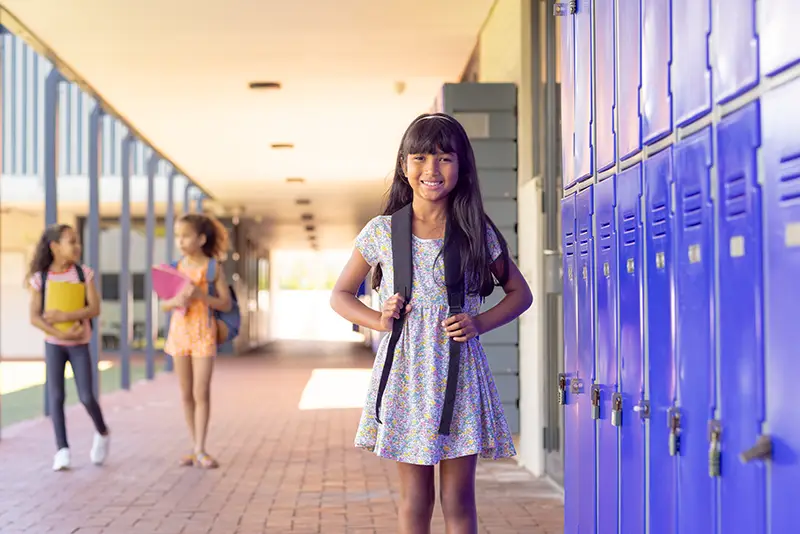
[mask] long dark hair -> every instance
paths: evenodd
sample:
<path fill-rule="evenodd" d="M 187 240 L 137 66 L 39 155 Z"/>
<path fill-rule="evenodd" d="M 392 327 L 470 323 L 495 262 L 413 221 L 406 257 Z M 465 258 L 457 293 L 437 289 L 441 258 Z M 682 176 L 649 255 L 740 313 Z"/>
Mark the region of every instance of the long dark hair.
<path fill-rule="evenodd" d="M 507 243 L 493 222 L 486 214 L 483 206 L 474 154 L 467 133 L 458 121 L 446 114 L 422 114 L 414 120 L 403 135 L 398 152 L 393 179 L 385 200 L 384 215 L 391 215 L 413 201 L 413 192 L 404 171 L 404 165 L 408 154 L 434 154 L 438 151 L 457 154 L 459 166 L 459 177 L 455 187 L 448 197 L 448 224 L 457 226 L 463 237 L 461 241 L 461 271 L 468 274 L 465 288 L 466 292 L 473 295 L 487 296 L 492 292 L 495 281 L 490 269 L 491 258 L 486 236 L 487 223 L 495 233 L 501 248 L 502 267 L 498 284 L 503 286 L 507 280 L 509 255 Z M 379 289 L 382 277 L 382 268 L 378 264 L 373 270 L 372 289 Z M 444 248 L 450 245 L 449 241 L 444 243 Z"/>
<path fill-rule="evenodd" d="M 190 213 L 182 216 L 178 222 L 189 224 L 195 231 L 199 235 L 205 236 L 205 242 L 202 247 L 203 254 L 209 258 L 222 259 L 228 248 L 228 235 L 224 226 L 216 219 L 204 214 L 198 213 Z"/>
<path fill-rule="evenodd" d="M 29 266 L 28 278 L 37 273 L 41 273 L 47 271 L 54 262 L 54 257 L 51 248 L 51 244 L 59 241 L 65 231 L 73 229 L 70 225 L 62 224 L 57 224 L 47 227 L 40 237 L 35 249 L 34 255 Z"/>

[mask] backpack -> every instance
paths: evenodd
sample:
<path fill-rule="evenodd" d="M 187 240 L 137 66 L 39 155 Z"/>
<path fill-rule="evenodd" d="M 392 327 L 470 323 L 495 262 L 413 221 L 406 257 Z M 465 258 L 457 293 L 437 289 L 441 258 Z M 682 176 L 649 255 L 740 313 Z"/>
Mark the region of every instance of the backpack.
<path fill-rule="evenodd" d="M 46 284 L 48 276 L 48 270 L 46 269 L 40 273 L 41 277 L 41 300 L 40 309 L 42 314 L 44 313 Z M 81 265 L 76 263 L 74 266 L 80 283 L 85 285 L 86 281 L 85 274 Z M 85 304 L 88 308 L 88 290 L 85 297 Z M 94 328 L 94 319 L 91 319 L 89 322 L 92 329 Z"/>
<path fill-rule="evenodd" d="M 383 425 L 379 415 L 382 400 L 393 362 L 397 343 L 401 335 L 405 319 L 405 306 L 411 299 L 413 265 L 411 224 L 412 218 L 412 207 L 410 203 L 391 216 L 391 233 L 394 279 L 394 293 L 399 293 L 404 299 L 404 305 L 399 318 L 394 320 L 377 394 L 375 413 L 377 422 Z M 462 230 L 448 221 L 445 232 L 444 264 L 445 270 L 445 281 L 448 297 L 448 316 L 462 313 L 465 302 L 464 276 L 461 271 L 460 245 L 462 240 Z M 449 362 L 444 403 L 439 429 L 440 435 L 449 435 L 455 402 L 462 344 L 450 338 L 449 343 Z"/>
<path fill-rule="evenodd" d="M 209 307 L 209 318 L 217 320 L 223 323 L 227 328 L 227 336 L 223 340 L 218 340 L 218 344 L 220 345 L 232 340 L 238 336 L 240 330 L 241 320 L 241 316 L 237 297 L 233 285 L 228 285 L 232 301 L 232 305 L 230 310 L 226 312 L 215 310 Z M 206 276 L 208 283 L 208 292 L 209 296 L 216 296 L 215 282 L 217 261 L 212 258 L 209 261 Z M 172 268 L 178 269 L 179 260 L 171 264 Z"/>

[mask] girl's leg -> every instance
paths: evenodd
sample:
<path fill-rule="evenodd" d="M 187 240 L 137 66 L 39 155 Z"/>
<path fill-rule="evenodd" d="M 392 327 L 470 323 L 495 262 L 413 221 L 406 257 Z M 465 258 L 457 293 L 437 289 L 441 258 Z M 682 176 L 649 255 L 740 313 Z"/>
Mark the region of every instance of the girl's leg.
<path fill-rule="evenodd" d="M 68 448 L 64 413 L 65 391 L 65 366 L 69 355 L 63 346 L 47 343 L 45 350 L 47 388 L 48 389 L 51 419 L 54 427 L 56 442 L 58 450 Z"/>
<path fill-rule="evenodd" d="M 80 402 L 83 404 L 90 416 L 98 433 L 105 436 L 108 432 L 99 404 L 94 394 L 92 362 L 89 350 L 89 345 L 83 345 L 73 346 L 64 348 L 68 354 L 73 373 Z"/>
<path fill-rule="evenodd" d="M 211 379 L 213 371 L 215 357 L 192 357 L 193 375 L 193 395 L 195 406 L 195 455 L 205 455 L 205 449 L 207 432 L 210 414 L 210 393 Z"/>
<path fill-rule="evenodd" d="M 478 530 L 477 512 L 475 497 L 475 480 L 477 461 L 477 454 L 464 457 L 442 461 L 440 469 L 440 487 L 441 501 L 446 527 L 447 534 L 477 534 Z"/>
<path fill-rule="evenodd" d="M 399 518 L 399 533 L 404 534 L 430 534 L 431 522 L 435 501 L 434 466 L 416 465 L 398 462 L 398 470 L 400 478 L 401 500 Z"/>
<path fill-rule="evenodd" d="M 178 377 L 186 424 L 189 431 L 192 442 L 194 443 L 196 434 L 195 427 L 195 405 L 193 393 L 193 368 L 191 356 L 180 356 L 178 357 L 173 357 L 174 369 Z"/>

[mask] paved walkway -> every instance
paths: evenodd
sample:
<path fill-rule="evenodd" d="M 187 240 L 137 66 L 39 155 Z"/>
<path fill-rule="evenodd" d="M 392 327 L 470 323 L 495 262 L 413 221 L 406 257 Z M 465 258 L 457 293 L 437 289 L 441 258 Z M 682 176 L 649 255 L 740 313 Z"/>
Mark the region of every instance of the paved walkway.
<path fill-rule="evenodd" d="M 397 483 L 395 465 L 351 446 L 360 413 L 359 408 L 299 409 L 300 400 L 313 408 L 314 401 L 341 398 L 344 405 L 363 395 L 363 371 L 344 371 L 371 365 L 365 354 L 341 344 L 284 344 L 263 355 L 220 361 L 215 376 L 209 449 L 219 460 L 222 468 L 212 471 L 176 467 L 176 459 L 187 452 L 189 444 L 181 413 L 175 376 L 162 374 L 153 381 L 136 384 L 131 391 L 106 395 L 101 399 L 113 436 L 111 455 L 104 468 L 92 467 L 88 458 L 92 427 L 81 406 L 69 407 L 67 415 L 74 465 L 70 472 L 53 473 L 50 468 L 54 446 L 50 422 L 42 418 L 5 428 L 0 446 L 0 533 L 112 534 L 391 533 L 396 532 Z M 535 479 L 511 461 L 481 462 L 478 475 L 479 510 L 482 533 L 553 534 L 563 532 L 561 499 L 546 482 Z M 325 390 L 325 371 L 309 382 L 313 369 L 340 368 L 341 385 Z M 438 504 L 433 532 L 445 532 Z"/>

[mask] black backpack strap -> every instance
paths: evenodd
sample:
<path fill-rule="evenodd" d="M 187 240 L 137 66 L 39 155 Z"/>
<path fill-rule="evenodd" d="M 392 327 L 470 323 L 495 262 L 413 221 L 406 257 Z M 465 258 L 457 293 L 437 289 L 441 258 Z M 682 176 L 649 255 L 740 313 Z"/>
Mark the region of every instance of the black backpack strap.
<path fill-rule="evenodd" d="M 459 228 L 448 220 L 446 230 L 444 256 L 445 278 L 448 297 L 448 315 L 452 316 L 462 313 L 465 303 L 464 275 L 461 268 L 461 252 L 462 234 Z M 439 429 L 439 435 L 449 435 L 455 404 L 459 374 L 459 369 L 462 343 L 450 338 L 449 343 L 449 362 L 443 409 Z"/>
<path fill-rule="evenodd" d="M 392 214 L 391 222 L 391 233 L 393 265 L 394 293 L 398 293 L 404 297 L 404 304 L 401 310 L 399 319 L 394 319 L 392 331 L 390 336 L 377 394 L 375 413 L 376 419 L 381 425 L 380 410 L 382 400 L 391 370 L 397 344 L 401 335 L 405 319 L 405 307 L 411 299 L 413 261 L 411 229 L 412 216 L 411 203 Z"/>
<path fill-rule="evenodd" d="M 45 297 L 46 285 L 48 274 L 48 270 L 46 269 L 40 273 L 41 277 L 41 288 L 40 292 L 41 300 L 40 314 L 44 315 L 45 309 Z"/>

